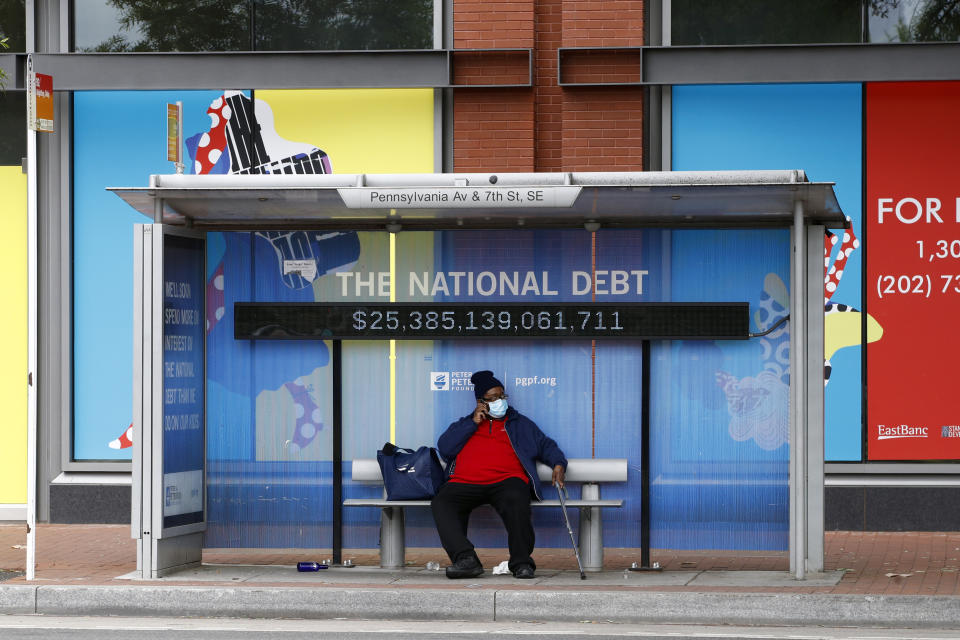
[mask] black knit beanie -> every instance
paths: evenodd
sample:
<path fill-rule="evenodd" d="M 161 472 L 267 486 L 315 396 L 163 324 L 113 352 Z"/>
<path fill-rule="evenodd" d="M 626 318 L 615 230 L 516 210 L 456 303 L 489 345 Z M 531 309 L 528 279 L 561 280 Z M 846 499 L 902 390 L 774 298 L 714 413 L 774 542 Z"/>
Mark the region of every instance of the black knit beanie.
<path fill-rule="evenodd" d="M 483 397 L 489 389 L 499 386 L 502 387 L 504 386 L 501 381 L 494 377 L 493 372 L 488 370 L 485 370 L 476 372 L 472 375 L 470 380 L 474 385 L 475 398 L 479 399 Z"/>

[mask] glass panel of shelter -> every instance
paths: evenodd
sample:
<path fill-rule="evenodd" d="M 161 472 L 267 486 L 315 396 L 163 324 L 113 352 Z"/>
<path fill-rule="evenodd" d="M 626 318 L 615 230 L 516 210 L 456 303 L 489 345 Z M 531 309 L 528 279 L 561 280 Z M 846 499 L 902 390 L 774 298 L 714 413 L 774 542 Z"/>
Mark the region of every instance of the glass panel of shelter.
<path fill-rule="evenodd" d="M 786 280 L 789 233 L 781 231 L 708 231 L 622 230 L 591 233 L 573 230 L 364 233 L 269 232 L 265 234 L 223 234 L 240 256 L 232 275 L 252 274 L 251 287 L 238 290 L 238 300 L 373 301 L 486 301 L 662 301 L 749 300 L 759 329 L 766 325 L 772 296 L 781 302 L 786 289 L 769 283 Z M 641 341 L 637 340 L 362 340 L 342 342 L 343 472 L 344 497 L 379 497 L 381 488 L 352 484 L 349 464 L 355 458 L 372 458 L 385 441 L 408 447 L 432 445 L 450 422 L 470 412 L 474 401 L 468 376 L 477 369 L 490 368 L 506 383 L 511 405 L 532 418 L 572 457 L 627 457 L 631 478 L 624 487 L 604 487 L 604 496 L 625 498 L 625 508 L 605 515 L 607 546 L 639 548 L 640 403 Z M 788 367 L 785 332 L 773 343 L 693 341 L 661 342 L 654 345 L 652 472 L 655 479 L 652 501 L 655 548 L 786 548 L 787 383 L 767 365 Z M 331 548 L 332 505 L 332 392 L 330 342 L 239 341 L 218 345 L 212 340 L 210 356 L 211 376 L 220 368 L 250 380 L 245 402 L 210 384 L 210 527 L 206 546 Z M 311 247 L 315 254 L 340 255 L 339 264 L 298 289 L 276 275 L 282 271 L 275 249 L 277 241 Z M 376 548 L 379 513 L 377 509 L 344 509 L 346 548 Z M 438 543 L 429 510 L 408 513 L 407 546 L 436 547 Z M 487 547 L 504 547 L 502 530 L 494 514 L 479 514 L 474 521 L 475 543 Z M 535 516 L 540 548 L 566 545 L 562 525 L 548 510 Z M 216 455 L 236 447 L 237 428 L 218 429 L 215 423 L 242 425 L 246 420 L 224 417 L 239 410 L 248 414 L 246 455 Z"/>
<path fill-rule="evenodd" d="M 221 322 L 227 323 L 222 331 L 211 331 L 208 338 L 208 495 L 209 517 L 205 547 L 291 548 L 328 549 L 332 547 L 333 477 L 333 404 L 332 343 L 328 341 L 258 341 L 234 340 L 232 331 L 233 303 L 239 301 L 282 302 L 311 302 L 326 299 L 324 285 L 334 278 L 324 270 L 323 255 L 336 256 L 346 264 L 357 260 L 356 233 L 323 233 L 304 231 L 210 233 L 212 246 L 221 246 L 218 268 L 222 270 Z"/>
<path fill-rule="evenodd" d="M 787 550 L 789 525 L 789 322 L 766 336 L 743 341 L 678 341 L 654 343 L 651 364 L 651 507 L 652 547 L 656 549 L 722 549 Z M 751 313 L 751 331 L 759 332 L 771 327 L 788 313 L 790 234 L 787 230 L 675 230 L 665 233 L 664 297 L 675 302 L 714 299 L 749 301 Z"/>
<path fill-rule="evenodd" d="M 788 444 L 786 439 L 789 354 L 783 348 L 790 336 L 785 330 L 770 338 L 771 343 L 692 341 L 654 343 L 652 474 L 655 479 L 652 501 L 655 548 L 727 548 L 786 549 Z M 401 233 L 396 236 L 396 300 L 455 300 L 515 301 L 523 297 L 498 288 L 501 277 L 532 273 L 552 301 L 568 301 L 584 295 L 599 302 L 617 300 L 643 301 L 748 300 L 756 313 L 754 324 L 763 329 L 785 312 L 786 285 L 789 233 L 782 231 L 718 231 L 672 232 L 661 230 L 599 231 L 594 237 L 579 230 Z M 400 446 L 432 445 L 449 423 L 469 413 L 474 402 L 468 376 L 477 369 L 490 368 L 506 383 L 511 405 L 535 420 L 572 457 L 627 457 L 631 478 L 625 487 L 604 487 L 604 496 L 625 498 L 625 508 L 605 515 L 605 545 L 639 548 L 640 403 L 641 341 L 533 340 L 440 340 L 396 342 L 396 372 L 392 379 L 384 366 L 355 366 L 354 342 L 345 346 L 345 385 L 359 385 L 379 417 L 391 394 L 380 385 L 395 385 L 391 430 Z M 407 546 L 432 547 L 438 545 L 429 512 L 412 511 L 407 517 Z M 502 533 L 495 515 L 480 513 L 473 522 L 473 534 L 479 546 L 503 547 Z M 540 547 L 564 546 L 563 531 L 548 512 L 535 515 Z M 347 540 L 367 539 L 377 530 L 375 517 L 349 515 Z M 479 290 L 468 291 L 468 281 L 486 271 L 496 275 L 497 289 L 484 296 Z M 362 449 L 344 454 L 371 458 L 380 440 L 368 438 Z M 367 346 L 370 361 L 389 359 L 384 347 Z M 364 424 L 345 419 L 345 433 L 368 431 Z M 597 291 L 583 286 L 589 276 Z"/>

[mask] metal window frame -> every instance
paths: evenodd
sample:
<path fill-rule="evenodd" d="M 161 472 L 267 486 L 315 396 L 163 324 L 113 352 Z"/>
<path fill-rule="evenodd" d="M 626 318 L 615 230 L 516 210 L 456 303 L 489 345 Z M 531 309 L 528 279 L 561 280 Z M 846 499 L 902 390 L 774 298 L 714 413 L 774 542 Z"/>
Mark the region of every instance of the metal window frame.
<path fill-rule="evenodd" d="M 197 53 L 34 53 L 35 68 L 57 78 L 57 91 L 207 89 L 223 84 L 223 68 L 231 68 L 231 85 L 254 89 L 343 88 L 528 88 L 533 86 L 533 50 L 520 48 L 495 49 L 464 49 L 440 48 L 429 50 L 277 52 Z M 557 53 L 559 86 L 667 86 L 689 84 L 824 83 L 835 82 L 960 81 L 960 42 L 918 43 L 775 45 L 648 46 L 634 47 L 559 47 Z M 453 57 L 459 53 L 494 53 L 517 52 L 528 56 L 527 82 L 495 84 L 456 84 L 452 81 Z M 620 53 L 641 58 L 641 77 L 633 82 L 564 83 L 565 60 L 584 52 Z M 13 80 L 7 90 L 24 91 L 25 53 L 0 54 L 0 67 Z"/>
<path fill-rule="evenodd" d="M 418 50 L 325 51 L 294 52 L 106 53 L 35 53 L 33 59 L 36 71 L 54 76 L 56 91 L 113 90 L 202 90 L 223 86 L 225 69 L 229 69 L 230 86 L 248 89 L 316 89 L 401 88 L 466 89 L 479 88 L 528 88 L 533 86 L 533 50 L 529 48 L 492 48 L 465 49 L 438 48 Z M 455 55 L 516 53 L 527 57 L 527 80 L 519 83 L 460 84 L 453 83 L 453 68 Z M 0 54 L 0 68 L 12 79 L 8 91 L 25 91 L 25 53 Z"/>
<path fill-rule="evenodd" d="M 816 83 L 917 81 L 960 81 L 960 42 L 916 43 L 888 43 L 670 46 L 665 32 L 663 45 L 632 47 L 559 47 L 557 55 L 559 79 L 565 76 L 565 61 L 586 52 L 640 56 L 641 78 L 632 82 L 602 82 L 574 83 L 558 82 L 562 86 L 658 86 L 715 84 Z"/>
<path fill-rule="evenodd" d="M 558 47 L 556 54 L 557 76 L 557 85 L 563 87 L 633 86 L 641 86 L 645 84 L 642 80 L 645 47 Z M 566 70 L 572 65 L 571 61 L 581 57 L 576 54 L 598 54 L 619 55 L 625 59 L 637 58 L 641 72 L 641 79 L 636 81 L 604 81 L 576 82 L 563 80 L 566 73 L 570 73 Z"/>

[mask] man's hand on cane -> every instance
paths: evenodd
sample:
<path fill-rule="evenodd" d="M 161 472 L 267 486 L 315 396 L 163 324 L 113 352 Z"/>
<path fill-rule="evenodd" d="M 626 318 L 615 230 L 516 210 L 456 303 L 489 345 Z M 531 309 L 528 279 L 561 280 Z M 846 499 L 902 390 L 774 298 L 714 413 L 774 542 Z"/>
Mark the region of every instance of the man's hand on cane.
<path fill-rule="evenodd" d="M 556 465 L 553 470 L 552 477 L 552 484 L 560 489 L 564 488 L 565 484 L 565 468 L 561 465 Z"/>

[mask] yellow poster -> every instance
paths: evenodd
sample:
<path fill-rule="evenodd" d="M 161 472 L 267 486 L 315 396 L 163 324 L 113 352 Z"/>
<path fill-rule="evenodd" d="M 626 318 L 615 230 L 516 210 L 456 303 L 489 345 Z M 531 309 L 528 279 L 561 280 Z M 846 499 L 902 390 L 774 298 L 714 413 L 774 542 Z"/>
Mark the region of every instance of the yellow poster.
<path fill-rule="evenodd" d="M 0 166 L 0 283 L 0 289 L 3 293 L 5 310 L 0 316 L 0 353 L 4 354 L 0 370 L 0 404 L 4 414 L 0 424 L 0 505 L 21 504 L 26 503 L 27 449 L 27 267 L 27 194 L 26 177 L 19 166 Z"/>
<path fill-rule="evenodd" d="M 272 125 L 279 138 L 310 143 L 322 149 L 331 160 L 333 173 L 432 173 L 434 169 L 434 95 L 432 89 L 378 89 L 374 90 L 258 90 L 255 97 L 264 103 L 258 106 L 257 117 L 262 129 L 269 131 Z"/>

